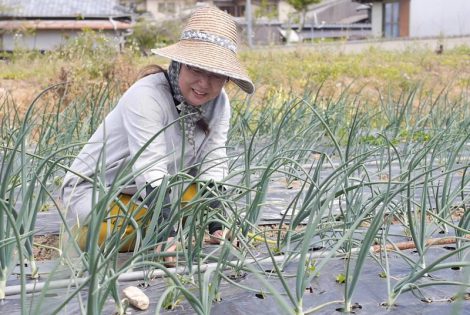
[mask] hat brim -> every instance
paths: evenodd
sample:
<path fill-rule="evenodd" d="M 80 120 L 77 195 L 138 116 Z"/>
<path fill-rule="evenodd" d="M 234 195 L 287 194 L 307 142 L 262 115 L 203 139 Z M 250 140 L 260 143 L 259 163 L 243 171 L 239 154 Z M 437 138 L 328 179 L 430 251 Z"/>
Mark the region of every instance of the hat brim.
<path fill-rule="evenodd" d="M 151 52 L 157 55 L 162 56 L 181 63 L 193 66 L 215 73 L 227 76 L 244 91 L 249 94 L 253 93 L 255 88 L 246 71 L 237 58 L 236 54 L 225 48 L 218 45 L 207 42 L 187 40 L 182 40 L 177 43 L 163 48 L 156 49 L 152 49 Z"/>

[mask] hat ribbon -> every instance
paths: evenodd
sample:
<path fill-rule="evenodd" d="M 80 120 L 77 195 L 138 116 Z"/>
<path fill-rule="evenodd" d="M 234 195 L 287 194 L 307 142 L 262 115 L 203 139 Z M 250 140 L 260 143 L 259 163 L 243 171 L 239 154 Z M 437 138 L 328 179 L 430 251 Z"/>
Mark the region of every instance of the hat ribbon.
<path fill-rule="evenodd" d="M 197 40 L 212 43 L 217 45 L 228 49 L 235 53 L 236 53 L 237 48 L 235 43 L 228 38 L 221 36 L 206 33 L 201 31 L 193 30 L 188 30 L 183 32 L 181 36 L 181 40 Z"/>

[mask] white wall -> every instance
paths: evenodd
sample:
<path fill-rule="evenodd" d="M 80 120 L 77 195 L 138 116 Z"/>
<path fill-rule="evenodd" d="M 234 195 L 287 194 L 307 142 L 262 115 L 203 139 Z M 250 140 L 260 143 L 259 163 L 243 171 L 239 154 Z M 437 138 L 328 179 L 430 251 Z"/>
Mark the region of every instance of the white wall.
<path fill-rule="evenodd" d="M 158 9 L 159 3 L 168 2 L 170 0 L 145 0 L 145 9 L 152 14 L 156 21 L 162 21 L 171 20 L 182 15 L 186 15 L 190 13 L 190 11 L 194 9 L 198 2 L 189 0 L 174 0 L 170 1 L 175 5 L 175 12 L 171 14 L 167 12 L 160 12 Z"/>
<path fill-rule="evenodd" d="M 78 36 L 79 32 L 75 31 L 66 32 L 62 31 L 37 31 L 33 34 L 19 34 L 7 33 L 3 34 L 3 38 L 2 49 L 5 50 L 12 51 L 16 49 L 23 49 L 52 50 L 66 43 L 67 40 Z M 103 32 L 113 43 L 114 41 L 117 49 L 119 49 L 119 39 L 114 32 Z"/>
<path fill-rule="evenodd" d="M 371 14 L 372 33 L 373 37 L 382 37 L 383 35 L 383 29 L 382 31 L 383 25 L 383 4 L 381 3 L 374 2 L 372 7 Z"/>
<path fill-rule="evenodd" d="M 470 0 L 410 0 L 410 37 L 436 36 L 449 36 L 470 35 Z"/>
<path fill-rule="evenodd" d="M 280 1 L 278 4 L 278 12 L 279 16 L 278 17 L 279 21 L 284 22 L 288 22 L 289 20 L 289 15 L 290 15 L 295 12 L 296 12 L 294 8 L 289 4 L 285 1 Z"/>

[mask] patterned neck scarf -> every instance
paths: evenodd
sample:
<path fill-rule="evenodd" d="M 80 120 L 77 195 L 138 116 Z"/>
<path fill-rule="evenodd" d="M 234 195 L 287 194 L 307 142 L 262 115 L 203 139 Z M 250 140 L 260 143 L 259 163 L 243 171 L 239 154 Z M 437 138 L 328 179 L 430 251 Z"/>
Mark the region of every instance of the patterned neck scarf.
<path fill-rule="evenodd" d="M 186 116 L 182 120 L 185 137 L 190 145 L 191 145 L 195 155 L 196 153 L 195 134 L 196 126 L 197 122 L 203 118 L 202 113 L 201 106 L 193 106 L 186 103 L 179 87 L 179 75 L 181 67 L 181 63 L 174 61 L 172 61 L 169 67 L 168 72 L 171 87 L 174 94 L 173 97 L 176 100 L 181 103 L 177 107 L 180 111 L 180 117 Z"/>

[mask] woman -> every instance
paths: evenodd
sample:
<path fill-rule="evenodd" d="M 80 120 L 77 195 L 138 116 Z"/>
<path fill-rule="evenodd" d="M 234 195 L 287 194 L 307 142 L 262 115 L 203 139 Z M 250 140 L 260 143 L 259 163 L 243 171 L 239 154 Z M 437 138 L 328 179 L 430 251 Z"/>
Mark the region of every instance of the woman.
<path fill-rule="evenodd" d="M 168 47 L 151 50 L 155 54 L 172 59 L 168 71 L 153 71 L 138 81 L 125 92 L 116 106 L 108 115 L 75 159 L 71 167 L 72 172 L 66 174 L 62 190 L 62 200 L 68 212 L 69 225 L 74 224 L 86 225 L 93 203 L 93 184 L 76 175 L 80 174 L 94 178 L 98 163 L 104 166 L 104 187 L 110 187 L 120 169 L 132 160 L 132 173 L 135 174 L 134 183 L 122 188 L 122 193 L 132 194 L 139 193 L 142 199 L 152 194 L 161 184 L 164 177 L 202 162 L 198 176 L 199 180 L 221 181 L 227 174 L 226 150 L 224 148 L 227 138 L 230 116 L 230 104 L 223 87 L 229 79 L 247 93 L 253 93 L 255 87 L 237 58 L 237 28 L 231 16 L 214 7 L 203 7 L 193 13 L 183 31 L 179 42 Z M 217 239 L 222 236 L 221 225 L 213 222 L 208 231 Z M 170 215 L 171 207 L 165 207 L 161 212 L 160 219 L 165 221 Z M 147 198 L 148 208 L 152 210 L 153 198 Z M 168 240 L 173 238 L 175 231 L 171 229 Z M 169 202 L 169 196 L 166 192 L 165 203 Z M 174 251 L 174 245 L 166 250 Z"/>

